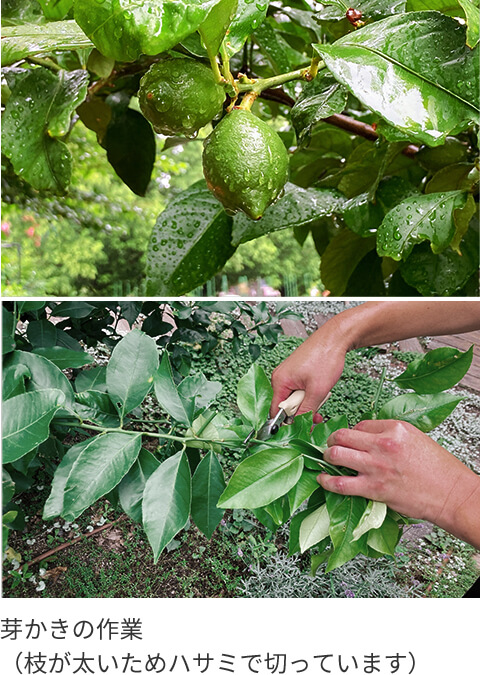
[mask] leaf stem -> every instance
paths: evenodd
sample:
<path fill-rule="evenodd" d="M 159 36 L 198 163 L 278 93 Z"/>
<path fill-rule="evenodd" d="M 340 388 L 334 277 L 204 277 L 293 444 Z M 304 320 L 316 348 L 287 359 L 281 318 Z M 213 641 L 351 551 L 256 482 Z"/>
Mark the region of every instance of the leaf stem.
<path fill-rule="evenodd" d="M 386 376 L 386 367 L 384 367 L 382 371 L 381 377 L 378 385 L 373 404 L 373 415 L 375 419 L 377 414 L 379 402 Z"/>
<path fill-rule="evenodd" d="M 319 69 L 325 68 L 324 62 L 319 59 L 315 62 L 314 75 L 311 69 L 312 64 L 308 67 L 284 73 L 268 78 L 253 80 L 247 82 L 243 82 L 241 77 L 235 82 L 239 92 L 245 91 L 257 93 L 258 96 L 265 90 L 273 87 L 277 87 L 294 80 L 301 80 L 310 81 L 317 73 Z"/>

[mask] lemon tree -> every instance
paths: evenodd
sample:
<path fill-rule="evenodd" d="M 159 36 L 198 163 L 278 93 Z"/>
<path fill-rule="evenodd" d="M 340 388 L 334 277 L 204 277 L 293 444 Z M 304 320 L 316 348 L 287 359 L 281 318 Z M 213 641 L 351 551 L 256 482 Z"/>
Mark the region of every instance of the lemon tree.
<path fill-rule="evenodd" d="M 3 3 L 2 54 L 2 153 L 26 190 L 62 194 L 69 189 L 73 162 L 82 160 L 72 155 L 67 142 L 73 124 L 83 124 L 94 131 L 115 172 L 137 195 L 156 188 L 151 179 L 156 145 L 167 135 L 172 143 L 204 142 L 204 179 L 174 197 L 152 226 L 145 273 L 147 294 L 174 295 L 189 292 L 219 272 L 241 243 L 290 227 L 300 245 L 310 236 L 318 250 L 321 281 L 332 295 L 448 296 L 478 294 L 478 211 L 479 37 L 478 0 L 379 0 L 357 0 L 352 8 L 342 0 L 332 0 L 322 5 L 304 0 L 271 3 L 251 0 L 101 0 L 65 0 L 60 3 L 21 2 Z"/>

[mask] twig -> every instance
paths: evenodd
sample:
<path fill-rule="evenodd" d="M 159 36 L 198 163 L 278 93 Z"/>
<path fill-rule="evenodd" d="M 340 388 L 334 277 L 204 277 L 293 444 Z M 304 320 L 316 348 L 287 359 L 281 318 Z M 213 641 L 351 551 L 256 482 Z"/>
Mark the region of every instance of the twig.
<path fill-rule="evenodd" d="M 128 517 L 124 514 L 116 520 L 101 526 L 91 531 L 62 544 L 38 556 L 32 560 L 26 563 L 27 569 L 32 565 L 42 561 L 43 560 L 50 557 L 58 552 L 65 549 L 86 538 L 94 535 L 113 526 Z M 9 575 L 8 574 L 2 578 L 2 583 L 7 580 Z"/>

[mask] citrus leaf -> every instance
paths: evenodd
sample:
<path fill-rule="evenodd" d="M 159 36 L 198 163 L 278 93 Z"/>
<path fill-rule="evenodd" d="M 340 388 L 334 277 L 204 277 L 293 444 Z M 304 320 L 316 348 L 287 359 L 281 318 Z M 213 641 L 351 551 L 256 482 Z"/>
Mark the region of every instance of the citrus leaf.
<path fill-rule="evenodd" d="M 74 445 L 66 452 L 56 470 L 52 481 L 50 494 L 45 503 L 43 511 L 43 519 L 48 520 L 59 517 L 63 510 L 64 491 L 66 483 L 71 473 L 73 466 L 86 445 L 92 440 L 88 440 Z"/>
<path fill-rule="evenodd" d="M 321 258 L 321 265 L 320 269 L 322 282 L 334 297 L 343 295 L 347 287 L 348 281 L 355 268 L 365 255 L 370 251 L 375 248 L 375 237 L 360 237 L 347 228 L 339 232 L 331 241 L 326 248 Z"/>
<path fill-rule="evenodd" d="M 54 389 L 46 389 L 42 391 L 34 391 L 20 394 L 3 402 L 2 414 L 2 437 L 3 441 L 2 450 L 3 462 L 9 463 L 21 458 L 49 437 L 49 425 L 56 411 L 60 408 L 64 401 L 64 395 L 61 391 Z"/>
<path fill-rule="evenodd" d="M 463 352 L 451 347 L 443 347 L 428 352 L 425 356 L 410 363 L 404 372 L 395 378 L 394 382 L 402 389 L 409 388 L 420 394 L 433 394 L 451 388 L 461 380 L 467 372 L 472 362 L 473 354 L 473 346 L 467 351 Z"/>
<path fill-rule="evenodd" d="M 41 5 L 44 16 L 51 21 L 59 21 L 65 17 L 73 7 L 74 0 L 38 0 L 39 4 Z"/>
<path fill-rule="evenodd" d="M 454 409 L 457 405 L 465 397 L 444 393 L 438 393 L 436 394 L 403 394 L 385 403 L 379 411 L 377 415 L 378 419 L 394 419 L 408 422 L 419 429 L 424 432 L 428 432 L 432 430 L 442 422 Z"/>
<path fill-rule="evenodd" d="M 333 114 L 341 113 L 346 107 L 348 93 L 344 86 L 342 85 L 326 71 L 321 71 L 313 81 L 305 85 L 300 96 L 291 110 L 291 119 L 296 132 L 299 144 L 303 143 L 310 135 L 312 127 L 317 123 Z"/>
<path fill-rule="evenodd" d="M 478 2 L 476 4 L 470 0 L 457 0 L 465 13 L 467 25 L 467 36 L 466 41 L 468 46 L 473 49 L 476 46 L 480 39 L 480 20 Z"/>
<path fill-rule="evenodd" d="M 2 27 L 2 37 L 1 66 L 7 66 L 27 57 L 41 56 L 53 52 L 92 48 L 93 44 L 73 20 L 41 24 L 25 24 L 16 26 Z"/>
<path fill-rule="evenodd" d="M 99 51 L 106 56 L 121 61 L 135 61 L 140 54 L 155 55 L 173 47 L 183 39 L 198 29 L 218 0 L 178 0 L 174 2 L 166 0 L 105 0 L 101 3 L 88 0 L 75 0 L 75 19 L 82 29 L 93 42 Z"/>
<path fill-rule="evenodd" d="M 225 482 L 222 468 L 216 454 L 210 451 L 201 461 L 197 467 L 193 476 L 192 483 L 192 495 L 191 512 L 192 518 L 198 528 L 207 538 L 211 538 L 223 515 L 224 511 L 217 507 L 217 503 L 225 488 Z"/>
<path fill-rule="evenodd" d="M 352 539 L 353 532 L 359 524 L 366 507 L 366 500 L 361 497 L 342 496 L 331 492 L 326 492 L 326 503 L 330 519 L 330 526 L 329 531 L 334 549 L 329 559 L 326 571 L 328 572 L 344 564 L 360 553 L 366 554 L 367 548 L 366 535 L 361 536 L 357 541 Z"/>
<path fill-rule="evenodd" d="M 301 522 L 299 536 L 300 551 L 303 553 L 309 548 L 315 545 L 324 539 L 329 536 L 330 520 L 326 504 L 323 504 L 312 513 L 311 513 Z"/>
<path fill-rule="evenodd" d="M 143 525 L 154 554 L 155 563 L 165 547 L 186 524 L 189 517 L 191 501 L 191 476 L 187 458 L 184 452 L 179 452 L 163 462 L 147 481 L 143 497 Z"/>
<path fill-rule="evenodd" d="M 386 503 L 370 500 L 358 524 L 352 533 L 352 541 L 356 541 L 367 532 L 372 529 L 376 529 L 381 527 L 387 515 L 387 508 Z"/>
<path fill-rule="evenodd" d="M 395 520 L 389 515 L 387 515 L 381 527 L 369 530 L 367 541 L 367 546 L 385 555 L 395 556 L 395 548 L 401 536 L 401 529 Z"/>
<path fill-rule="evenodd" d="M 254 429 L 258 431 L 267 419 L 273 394 L 273 390 L 270 381 L 262 369 L 258 364 L 254 363 L 249 369 L 246 374 L 239 379 L 237 387 L 237 404 L 244 418 L 253 425 Z"/>
<path fill-rule="evenodd" d="M 388 256 L 396 260 L 406 259 L 415 245 L 424 240 L 430 240 L 433 253 L 440 253 L 449 245 L 455 234 L 454 212 L 465 207 L 468 196 L 467 192 L 454 191 L 450 192 L 433 193 L 426 195 L 416 195 L 408 198 L 391 210 L 385 217 L 377 232 L 377 251 L 380 256 Z"/>
<path fill-rule="evenodd" d="M 173 374 L 170 359 L 168 354 L 165 350 L 160 364 L 154 376 L 154 385 L 156 397 L 161 407 L 176 420 L 189 426 L 193 423 L 195 408 L 195 396 L 183 396 L 177 387 L 173 378 Z"/>
<path fill-rule="evenodd" d="M 2 127 L 2 151 L 11 161 L 15 172 L 38 190 L 49 190 L 61 193 L 65 191 L 70 181 L 71 169 L 71 155 L 65 143 L 57 138 L 65 135 L 69 130 L 71 116 L 77 106 L 85 97 L 87 90 L 88 72 L 80 70 L 68 72 L 62 70 L 56 75 L 43 68 L 35 68 L 19 81 L 13 89 L 5 108 Z"/>
<path fill-rule="evenodd" d="M 71 384 L 63 372 L 54 364 L 46 358 L 40 355 L 22 351 L 16 351 L 6 357 L 5 367 L 24 366 L 28 369 L 28 378 L 26 387 L 27 391 L 35 391 L 49 389 L 56 389 L 62 391 L 65 396 L 64 406 L 70 409 L 74 403 L 74 393 Z"/>
<path fill-rule="evenodd" d="M 272 447 L 258 452 L 241 462 L 233 474 L 226 489 L 220 498 L 217 505 L 223 508 L 248 508 L 252 509 L 265 506 L 285 494 L 296 484 L 303 470 L 303 459 L 297 450 L 290 448 Z"/>
<path fill-rule="evenodd" d="M 2 355 L 13 352 L 15 349 L 15 322 L 14 315 L 10 312 L 2 305 Z"/>
<path fill-rule="evenodd" d="M 79 373 L 75 381 L 75 388 L 78 393 L 87 390 L 106 391 L 106 366 L 96 366 L 90 369 L 85 370 Z"/>
<path fill-rule="evenodd" d="M 155 373 L 158 367 L 159 358 L 155 341 L 144 333 L 138 330 L 132 330 L 116 345 L 106 368 L 106 383 L 109 396 L 116 406 L 121 420 L 129 412 L 142 403 L 144 398 L 152 386 Z"/>
<path fill-rule="evenodd" d="M 478 56 L 465 45 L 465 30 L 456 20 L 434 11 L 400 14 L 368 25 L 341 38 L 331 45 L 313 45 L 337 80 L 346 86 L 366 106 L 380 115 L 391 124 L 417 141 L 430 145 L 441 145 L 448 134 L 454 134 L 466 127 L 470 121 L 479 121 L 478 74 Z"/>
<path fill-rule="evenodd" d="M 147 480 L 160 465 L 160 463 L 151 452 L 141 448 L 140 453 L 128 472 L 123 478 L 118 486 L 118 492 L 120 504 L 126 514 L 136 522 L 142 522 L 142 504 L 143 494 Z"/>
<path fill-rule="evenodd" d="M 228 55 L 232 56 L 242 49 L 247 39 L 262 23 L 265 19 L 269 4 L 267 0 L 261 0 L 257 3 L 252 0 L 239 0 L 237 11 L 231 23 L 225 44 Z"/>
<path fill-rule="evenodd" d="M 63 499 L 62 517 L 68 520 L 73 520 L 82 514 L 86 508 L 115 488 L 129 470 L 139 454 L 141 446 L 141 434 L 127 434 L 119 432 L 111 432 L 90 438 L 80 444 L 82 448 L 73 465 L 65 483 Z"/>
<path fill-rule="evenodd" d="M 180 295 L 190 291 L 209 280 L 225 263 L 233 254 L 235 249 L 230 243 L 232 228 L 232 219 L 227 215 L 222 206 L 208 189 L 204 181 L 199 181 L 171 201 L 167 207 L 159 216 L 152 232 L 147 251 L 147 293 L 151 295 Z"/>
<path fill-rule="evenodd" d="M 403 278 L 408 285 L 415 287 L 423 296 L 450 296 L 463 288 L 472 275 L 478 273 L 479 259 L 478 233 L 471 228 L 462 241 L 460 246 L 461 256 L 450 247 L 438 254 L 434 254 L 426 242 L 415 247 L 406 261 L 402 263 L 400 270 Z"/>
<path fill-rule="evenodd" d="M 49 360 L 62 370 L 69 368 L 79 368 L 85 365 L 92 363 L 95 359 L 85 352 L 81 352 L 74 350 L 58 346 L 53 346 L 51 347 L 38 347 L 34 349 L 34 353 L 44 357 Z"/>
<path fill-rule="evenodd" d="M 266 209 L 262 218 L 256 221 L 252 220 L 242 213 L 236 215 L 233 220 L 232 243 L 235 246 L 274 231 L 286 228 L 299 226 L 314 223 L 323 217 L 341 212 L 345 199 L 339 191 L 326 188 L 322 189 L 314 188 L 303 189 L 291 183 L 286 183 L 284 196 Z"/>
<path fill-rule="evenodd" d="M 311 496 L 315 490 L 319 489 L 319 485 L 316 479 L 317 474 L 310 471 L 303 471 L 297 483 L 288 493 L 288 497 L 290 508 L 290 513 L 294 513 L 299 508 L 303 502 Z"/>
<path fill-rule="evenodd" d="M 209 55 L 214 58 L 218 51 L 229 26 L 237 10 L 238 0 L 220 0 L 210 11 L 207 17 L 199 27 L 199 32 Z"/>

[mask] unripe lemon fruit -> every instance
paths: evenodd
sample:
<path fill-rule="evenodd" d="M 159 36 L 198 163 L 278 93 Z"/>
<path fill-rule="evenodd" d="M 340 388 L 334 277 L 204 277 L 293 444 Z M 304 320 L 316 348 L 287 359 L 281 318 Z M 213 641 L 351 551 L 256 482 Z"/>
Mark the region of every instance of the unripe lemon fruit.
<path fill-rule="evenodd" d="M 178 135 L 195 136 L 199 129 L 211 121 L 221 110 L 225 97 L 224 87 L 216 83 L 212 71 L 208 66 L 189 58 L 179 58 L 166 60 L 154 64 L 147 72 L 141 80 L 138 94 L 140 107 L 143 114 L 151 123 L 156 132 L 167 136 Z"/>
<path fill-rule="evenodd" d="M 203 168 L 208 187 L 229 212 L 242 211 L 252 219 L 257 220 L 262 216 L 266 208 L 280 196 L 288 177 L 288 154 L 278 134 L 269 126 L 248 110 L 237 108 L 226 115 L 204 142 L 203 161 Z"/>

